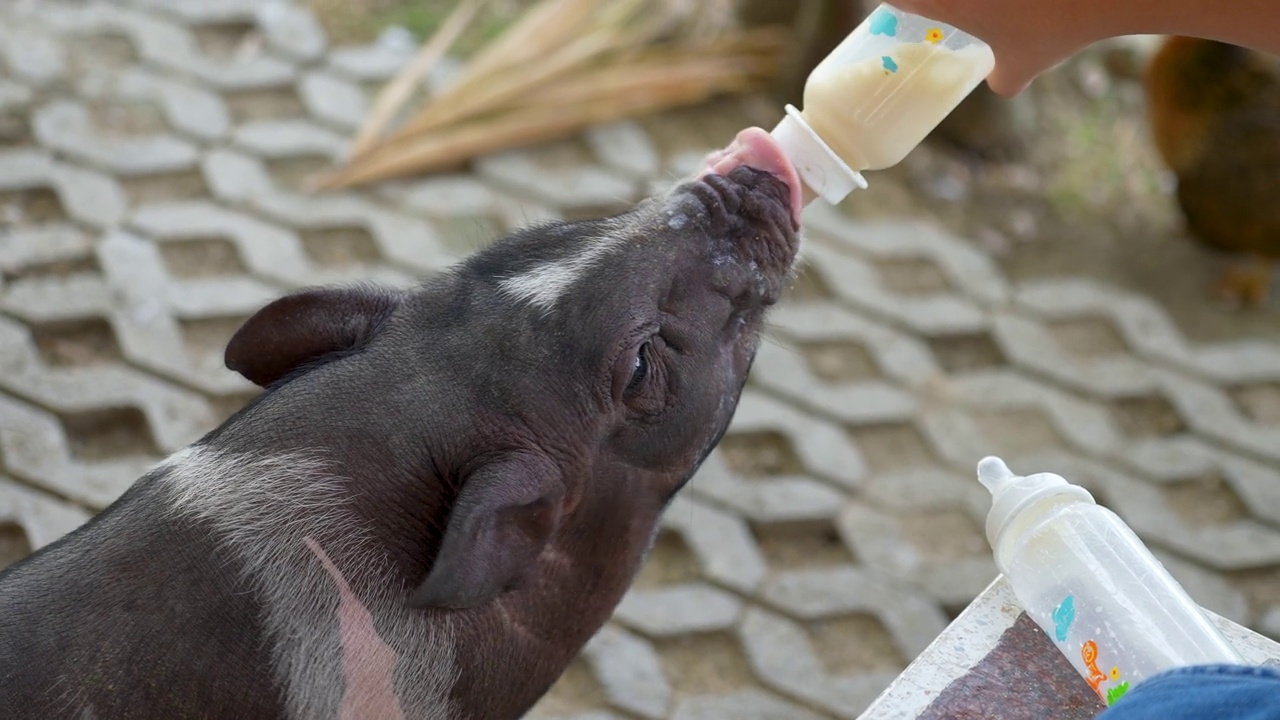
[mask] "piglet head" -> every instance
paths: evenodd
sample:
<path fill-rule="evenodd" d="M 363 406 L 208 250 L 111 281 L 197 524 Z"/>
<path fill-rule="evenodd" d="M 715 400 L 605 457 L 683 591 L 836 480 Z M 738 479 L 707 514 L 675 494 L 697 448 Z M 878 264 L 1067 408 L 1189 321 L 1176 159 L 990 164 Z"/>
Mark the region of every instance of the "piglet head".
<path fill-rule="evenodd" d="M 644 558 L 664 506 L 692 475 L 726 430 L 755 354 L 765 312 L 785 287 L 797 249 L 799 186 L 794 171 L 763 131 L 751 130 L 689 181 L 614 218 L 533 227 L 517 232 L 413 290 L 331 289 L 305 291 L 276 301 L 247 322 L 227 347 L 227 365 L 269 390 L 244 413 L 261 443 L 320 446 L 351 475 L 352 498 L 402 575 L 385 581 L 404 586 L 405 601 L 418 608 L 485 613 L 497 603 L 527 631 L 556 639 L 570 656 L 607 618 Z"/>

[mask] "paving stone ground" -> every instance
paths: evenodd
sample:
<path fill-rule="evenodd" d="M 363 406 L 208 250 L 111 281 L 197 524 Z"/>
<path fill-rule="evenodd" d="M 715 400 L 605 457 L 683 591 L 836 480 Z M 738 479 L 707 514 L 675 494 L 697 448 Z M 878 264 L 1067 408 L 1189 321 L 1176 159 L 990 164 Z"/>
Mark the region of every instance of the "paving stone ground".
<path fill-rule="evenodd" d="M 858 220 L 845 210 L 815 206 L 808 210 L 803 273 L 777 314 L 730 434 L 667 515 L 651 559 L 610 622 L 533 713 L 540 718 L 853 718 L 996 574 L 982 532 L 987 500 L 972 471 L 984 454 L 1002 453 L 1016 470 L 1053 469 L 1081 482 L 1129 521 L 1203 605 L 1280 639 L 1280 345 L 1250 338 L 1196 344 L 1152 298 L 1084 275 L 1014 280 L 975 242 L 909 216 Z M 316 199 L 295 190 L 301 177 L 337 158 L 374 92 L 414 51 L 402 44 L 331 48 L 313 17 L 295 5 L 267 0 L 12 1 L 0 5 L 0 566 L 54 540 L 109 503 L 152 463 L 213 427 L 252 395 L 252 387 L 221 367 L 220 350 L 239 322 L 265 301 L 292 288 L 361 278 L 406 285 L 530 220 L 585 217 L 615 210 L 664 185 L 747 123 L 763 123 L 757 103 L 735 101 L 594 130 L 575 140 L 480 159 L 472 170 Z"/>

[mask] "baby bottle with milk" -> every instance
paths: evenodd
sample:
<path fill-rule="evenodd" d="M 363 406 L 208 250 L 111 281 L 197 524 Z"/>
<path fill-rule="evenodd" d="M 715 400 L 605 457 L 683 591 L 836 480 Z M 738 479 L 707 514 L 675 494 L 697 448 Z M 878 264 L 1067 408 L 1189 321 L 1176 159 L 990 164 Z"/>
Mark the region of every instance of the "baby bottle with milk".
<path fill-rule="evenodd" d="M 1108 706 L 1145 678 L 1172 667 L 1214 663 L 1240 663 L 1244 661 L 1130 528 L 1112 511 L 1096 504 L 1089 491 L 1049 472 L 1017 477 L 1000 458 L 987 457 L 978 464 L 978 479 L 994 496 L 985 528 L 998 568 L 1005 575 L 1021 605 Z"/>
<path fill-rule="evenodd" d="M 810 73 L 805 86 L 802 111 L 788 104 L 786 118 L 771 132 L 807 187 L 806 200 L 818 195 L 831 204 L 838 203 L 856 187 L 867 187 L 860 171 L 881 169 L 896 165 L 934 129 L 992 70 L 995 58 L 988 44 L 949 25 L 881 4 Z"/>

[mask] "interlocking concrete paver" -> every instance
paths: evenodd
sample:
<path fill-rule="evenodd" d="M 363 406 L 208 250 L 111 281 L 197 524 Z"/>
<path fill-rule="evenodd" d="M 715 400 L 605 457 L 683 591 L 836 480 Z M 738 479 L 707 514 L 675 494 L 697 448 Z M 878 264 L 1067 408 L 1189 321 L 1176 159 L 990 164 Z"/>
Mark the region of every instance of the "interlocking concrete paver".
<path fill-rule="evenodd" d="M 853 383 L 832 383 L 817 377 L 805 362 L 800 351 L 767 341 L 759 350 L 756 361 L 756 382 L 763 387 L 774 391 L 801 406 L 812 409 L 839 422 L 851 425 L 886 423 L 907 420 L 919 409 L 916 397 L 909 392 L 886 382 L 872 381 Z"/>
<path fill-rule="evenodd" d="M 231 125 L 230 114 L 220 96 L 204 88 L 163 76 L 142 68 L 127 68 L 117 74 L 97 74 L 81 79 L 80 95 L 91 100 L 119 99 L 153 103 L 161 108 L 169 125 L 176 131 L 204 141 L 218 140 L 226 135 Z"/>
<path fill-rule="evenodd" d="M 96 256 L 106 278 L 86 277 L 40 279 L 14 284 L 0 306 L 20 318 L 38 324 L 105 316 L 124 356 L 141 367 L 218 396 L 248 391 L 248 382 L 222 367 L 220 351 L 194 359 L 184 346 L 180 320 L 247 316 L 277 294 L 274 289 L 246 278 L 223 280 L 186 280 L 177 286 L 166 273 L 157 247 L 125 232 L 112 232 L 96 246 Z"/>
<path fill-rule="evenodd" d="M 827 238 L 838 244 L 873 257 L 902 259 L 923 258 L 932 261 L 958 290 L 985 303 L 1003 303 L 1010 297 L 1007 284 L 993 260 L 963 241 L 950 235 L 934 224 L 898 221 L 853 222 L 838 210 L 822 203 L 815 203 L 805 210 L 806 233 L 817 239 Z"/>
<path fill-rule="evenodd" d="M 141 208 L 130 217 L 129 223 L 141 233 L 163 243 L 203 242 L 211 238 L 222 238 L 234 244 L 237 257 L 251 273 L 269 282 L 293 289 L 314 284 L 334 284 L 359 280 L 373 281 L 395 286 L 406 286 L 415 282 L 412 276 L 387 267 L 370 269 L 318 267 L 307 255 L 297 234 L 287 228 L 202 200 L 151 204 Z"/>
<path fill-rule="evenodd" d="M 1280 636 L 1280 604 L 1276 604 L 1269 609 L 1262 621 L 1260 627 L 1260 631 L 1274 638 Z"/>
<path fill-rule="evenodd" d="M 956 408 L 944 407 L 934 409 L 918 418 L 917 426 L 933 451 L 940 457 L 959 467 L 974 463 L 988 452 L 989 440 L 970 415 Z"/>
<path fill-rule="evenodd" d="M 127 209 L 127 200 L 119 184 L 111 177 L 54 160 L 48 153 L 23 149 L 0 153 L 0 191 L 15 191 L 48 188 L 56 193 L 63 209 L 71 219 L 96 228 L 112 227 L 123 218 Z"/>
<path fill-rule="evenodd" d="M 385 260 L 410 272 L 428 272 L 440 269 L 458 261 L 458 256 L 446 247 L 428 222 L 405 213 L 387 210 L 361 196 L 348 194 L 319 197 L 296 194 L 277 187 L 259 160 L 239 152 L 220 150 L 207 153 L 201 169 L 215 197 L 230 204 L 243 205 L 275 221 L 303 230 L 354 228 L 367 233 Z M 379 271 L 379 278 L 397 281 L 404 276 Z"/>
<path fill-rule="evenodd" d="M 739 631 L 753 669 L 764 684 L 786 694 L 819 706 L 840 718 L 855 718 L 879 693 L 896 674 L 892 673 L 870 673 L 853 677 L 831 676 L 815 654 L 805 633 L 796 623 L 772 612 L 754 608 L 747 611 Z"/>
<path fill-rule="evenodd" d="M 252 279 L 241 277 L 176 280 L 169 275 L 157 246 L 129 233 L 117 231 L 109 234 L 98 245 L 99 264 L 119 295 L 115 304 L 119 309 L 113 325 L 125 356 L 138 364 L 209 393 L 224 394 L 248 391 L 247 381 L 223 367 L 219 351 L 195 361 L 184 348 L 179 319 L 246 317 L 279 294 L 276 289 Z"/>
<path fill-rule="evenodd" d="M 327 44 L 323 28 L 312 14 L 303 9 L 278 0 L 257 3 L 256 12 L 257 23 L 264 33 L 271 48 L 282 55 L 299 62 L 313 62 L 323 58 Z"/>
<path fill-rule="evenodd" d="M 638 124 L 628 121 L 619 121 L 590 129 L 584 133 L 584 137 L 599 161 L 607 166 L 637 179 L 646 179 L 656 174 L 661 166 L 661 158 L 648 136 Z"/>
<path fill-rule="evenodd" d="M 982 455 L 1000 453 L 1017 470 L 1051 470 L 1082 483 L 1129 522 L 1199 602 L 1228 617 L 1280 638 L 1280 604 L 1266 594 L 1280 570 L 1280 425 L 1266 403 L 1280 383 L 1280 346 L 1259 340 L 1193 341 L 1155 300 L 1081 274 L 1014 283 L 980 246 L 930 223 L 905 218 L 866 220 L 816 202 L 807 209 L 795 293 L 776 308 L 726 441 L 670 505 L 643 583 L 631 590 L 560 691 L 574 698 L 534 712 L 541 719 L 853 718 L 996 572 L 982 530 L 991 497 L 973 476 Z M 333 47 L 305 3 L 287 0 L 24 0 L 0 5 L 0 139 L 18 146 L 0 150 L 0 522 L 18 523 L 34 548 L 47 544 L 108 504 L 163 455 L 195 439 L 255 391 L 221 364 L 222 343 L 240 319 L 282 292 L 308 285 L 371 281 L 403 286 L 448 266 L 495 231 L 618 210 L 693 173 L 711 148 L 675 142 L 646 117 L 592 128 L 577 138 L 485 156 L 461 169 L 335 194 L 306 194 L 295 186 L 298 171 L 342 160 L 378 84 L 394 76 L 418 51 L 419 41 L 404 28 L 389 28 L 367 45 Z M 431 92 L 456 79 L 461 62 L 446 57 L 422 83 Z M 1099 353 L 1069 329 L 1083 323 L 1116 338 Z M 688 655 L 704 649 L 715 678 L 690 679 Z M 113 107 L 140 106 L 140 122 L 117 126 Z M 128 44 L 94 61 L 104 37 Z"/>
<path fill-rule="evenodd" d="M 542 167 L 534 154 L 526 149 L 494 154 L 477 159 L 475 163 L 479 175 L 492 182 L 560 208 L 570 209 L 621 206 L 638 199 L 638 184 L 619 175 L 601 168 L 587 165 L 568 168 Z"/>
<path fill-rule="evenodd" d="M 730 629 L 735 624 L 742 610 L 742 601 L 734 595 L 701 583 L 650 590 L 632 589 L 617 608 L 616 617 L 621 623 L 650 636 L 657 637 Z"/>
<path fill-rule="evenodd" d="M 190 319 L 245 316 L 261 305 L 261 299 L 273 296 L 252 285 L 233 285 L 228 288 L 232 293 L 228 299 L 221 298 L 222 287 L 207 285 L 197 290 L 199 294 L 170 305 L 172 298 L 162 297 L 170 288 L 160 286 L 151 270 L 154 266 L 150 258 L 142 257 L 143 268 L 132 276 L 139 284 L 133 292 L 127 294 L 98 279 L 84 277 L 66 281 L 37 281 L 18 284 L 9 292 L 3 307 L 15 316 L 32 323 L 71 323 L 104 316 L 123 356 L 135 364 L 172 380 L 218 397 L 248 392 L 251 388 L 246 381 L 222 367 L 220 352 L 194 357 L 185 348 L 178 314 Z M 106 260 L 113 265 L 138 258 L 138 252 L 117 247 L 106 251 L 114 255 Z M 260 302 L 246 303 L 256 292 Z"/>
<path fill-rule="evenodd" d="M 319 120 L 336 126 L 345 130 L 353 130 L 359 127 L 368 110 L 368 104 L 364 93 L 359 85 L 327 72 L 316 71 L 308 73 L 301 78 L 298 85 L 301 96 L 311 114 Z"/>
<path fill-rule="evenodd" d="M 104 461 L 84 462 L 74 457 L 64 427 L 56 417 L 29 404 L 0 395 L 0 452 L 6 473 L 96 510 L 100 510 L 112 502 L 155 462 L 149 458 L 134 457 L 116 458 Z"/>
<path fill-rule="evenodd" d="M 478 219 L 495 220 L 505 229 L 515 229 L 531 223 L 561 219 L 561 215 L 553 208 L 499 191 L 472 174 L 456 173 L 443 173 L 420 178 L 390 180 L 371 190 L 374 196 L 389 204 L 429 218 L 450 220 L 463 219 L 474 220 Z M 496 237 L 486 236 L 478 240 L 486 244 Z"/>
<path fill-rule="evenodd" d="M 985 412 L 1026 408 L 1033 408 L 1043 414 L 1062 438 L 1080 448 L 1096 454 L 1107 454 L 1121 447 L 1123 439 L 1112 417 L 1100 407 L 1047 385 L 1033 382 L 1022 376 L 1005 371 L 990 371 L 953 379 L 950 386 L 955 398 L 972 408 Z M 975 463 L 978 458 L 969 457 Z"/>
<path fill-rule="evenodd" d="M 1122 334 L 1127 344 L 1136 354 L 1186 368 L 1215 382 L 1232 383 L 1280 378 L 1280 348 L 1270 343 L 1245 340 L 1201 347 L 1190 346 L 1172 321 L 1151 299 L 1127 293 L 1091 280 L 1071 279 L 1028 283 L 1014 293 L 1018 304 L 1043 317 L 1063 319 L 1084 315 L 1108 318 Z"/>
<path fill-rule="evenodd" d="M 153 204 L 138 209 L 128 220 L 140 233 L 165 241 L 180 242 L 187 239 L 225 238 L 234 244 L 239 258 L 256 274 L 293 286 L 305 283 L 310 275 L 310 264 L 295 233 L 284 228 L 210 202 L 204 200 Z"/>
<path fill-rule="evenodd" d="M 301 156 L 321 156 L 333 161 L 341 160 L 346 152 L 347 140 L 334 132 L 309 122 L 301 120 L 263 120 L 243 124 L 236 129 L 233 142 L 242 149 L 267 159 Z"/>
<path fill-rule="evenodd" d="M 1145 441 L 1126 448 L 1119 458 L 1141 473 L 1161 482 L 1174 482 L 1205 475 L 1218 474 L 1228 483 L 1251 513 L 1280 527 L 1280 469 L 1221 450 L 1193 437 L 1182 436 L 1171 438 Z"/>
<path fill-rule="evenodd" d="M 767 569 L 765 561 L 746 523 L 739 517 L 689 497 L 676 496 L 662 519 L 662 527 L 678 532 L 697 560 L 701 572 L 705 578 L 738 591 L 748 593 L 754 590 L 765 576 Z"/>
<path fill-rule="evenodd" d="M 383 32 L 375 42 L 363 46 L 334 48 L 328 55 L 328 67 L 355 80 L 371 82 L 384 81 L 390 79 L 406 65 L 417 51 L 417 43 L 411 34 L 406 32 Z"/>
<path fill-rule="evenodd" d="M 840 514 L 837 527 L 854 552 L 867 566 L 904 582 L 924 589 L 930 597 L 950 605 L 962 605 L 981 592 L 997 572 L 988 547 L 980 542 L 975 552 L 963 557 L 928 558 L 914 546 L 895 517 L 858 503 L 851 503 Z"/>
<path fill-rule="evenodd" d="M 539 709 L 536 705 L 528 716 L 532 720 L 624 720 L 620 716 L 613 713 L 601 711 L 592 711 L 567 715 L 551 715 L 540 713 Z"/>
<path fill-rule="evenodd" d="M 738 409 L 731 423 L 729 432 L 747 433 L 769 431 L 781 432 L 792 444 L 806 470 L 815 476 L 849 488 L 856 488 L 864 482 L 867 474 L 866 464 L 857 448 L 838 426 L 803 413 L 792 407 L 759 392 L 748 389 L 742 395 Z"/>
<path fill-rule="evenodd" d="M 1064 350 L 1045 326 L 1030 319 L 1009 313 L 1002 313 L 996 317 L 993 326 L 993 334 L 1005 355 L 1013 363 L 1084 393 L 1109 398 L 1150 394 L 1159 384 L 1154 370 L 1147 364 L 1127 355 L 1093 358 L 1078 360 Z"/>
<path fill-rule="evenodd" d="M 797 522 L 833 518 L 844 497 L 826 484 L 804 477 L 771 477 L 766 480 L 754 481 L 739 477 L 728 467 L 721 452 L 717 451 L 710 455 L 697 474 L 697 483 L 689 488 L 689 493 L 706 498 L 741 514 L 749 520 L 763 522 Z"/>
<path fill-rule="evenodd" d="M 337 195 L 322 197 L 303 196 L 284 192 L 272 192 L 264 195 L 245 198 L 248 204 L 271 218 L 301 229 L 313 229 L 355 227 L 367 232 L 386 260 L 412 270 L 426 272 L 440 269 L 457 261 L 457 257 L 445 247 L 431 225 L 425 221 L 402 213 L 386 210 L 361 197 L 353 195 Z"/>
<path fill-rule="evenodd" d="M 124 138 L 103 136 L 95 131 L 86 107 L 75 102 L 56 101 L 39 109 L 33 117 L 33 129 L 38 140 L 44 145 L 69 156 L 123 176 L 174 172 L 194 167 L 198 156 L 197 149 L 191 144 L 169 135 Z"/>
<path fill-rule="evenodd" d="M 33 91 L 26 86 L 4 79 L 0 79 L 0 112 L 7 112 L 26 111 L 34 95 Z"/>
<path fill-rule="evenodd" d="M 813 242 L 806 250 L 811 269 L 829 285 L 840 299 L 877 316 L 902 323 L 911 330 L 927 336 L 983 331 L 987 329 L 989 320 L 981 306 L 973 300 L 953 294 L 937 293 L 919 296 L 903 296 L 885 288 L 872 263 Z"/>
<path fill-rule="evenodd" d="M 737 720 L 817 720 L 821 717 L 794 704 L 783 701 L 773 695 L 757 690 L 747 690 L 720 696 L 707 696 L 690 698 L 681 702 L 672 715 L 672 720 L 721 720 L 728 717 Z"/>
<path fill-rule="evenodd" d="M 1159 375 L 1164 394 L 1177 410 L 1180 418 L 1193 430 L 1205 436 L 1272 460 L 1280 460 L 1280 427 L 1260 425 L 1245 418 L 1227 395 L 1217 386 L 1175 372 L 1161 371 Z"/>
<path fill-rule="evenodd" d="M 934 381 L 942 372 L 928 346 L 918 338 L 897 331 L 890 327 L 854 313 L 830 301 L 786 302 L 773 311 L 770 320 L 778 334 L 799 342 L 851 342 L 857 344 L 871 354 L 879 370 L 887 377 L 901 384 L 916 387 Z"/>
<path fill-rule="evenodd" d="M 212 426 L 212 413 L 206 401 L 197 394 L 174 387 L 141 372 L 118 366 L 91 368 L 45 368 L 41 362 L 29 332 L 13 321 L 0 317 L 0 388 L 18 398 L 56 412 L 71 414 L 99 411 L 104 408 L 135 408 L 142 413 L 157 448 L 166 453 L 180 449 Z"/>
<path fill-rule="evenodd" d="M 880 507 L 901 513 L 937 511 L 951 509 L 966 511 L 972 516 L 979 517 L 985 514 L 990 505 L 990 494 L 972 476 L 935 467 L 916 467 L 892 472 L 878 473 L 871 478 L 865 489 L 866 497 Z"/>
<path fill-rule="evenodd" d="M 564 220 L 564 213 L 555 206 L 536 200 L 503 194 L 499 197 L 497 205 L 499 217 L 503 220 L 507 228 L 512 230 L 531 225 Z"/>
<path fill-rule="evenodd" d="M 14 23 L 0 11 L 0 59 L 15 79 L 38 87 L 48 85 L 63 78 L 66 72 L 66 58 L 64 48 L 47 35 L 24 24 Z"/>
<path fill-rule="evenodd" d="M 452 216 L 477 216 L 498 212 L 499 196 L 484 183 L 469 175 L 439 176 L 418 181 L 403 189 L 398 198 L 405 206 L 429 215 L 445 217 Z"/>
<path fill-rule="evenodd" d="M 819 570 L 799 570 L 779 574 L 765 583 L 761 591 L 761 598 L 801 619 L 826 618 L 857 613 L 871 613 L 880 620 L 903 652 L 910 658 L 923 650 L 947 624 L 946 617 L 934 603 L 913 593 L 910 585 L 894 583 L 860 568 L 849 566 Z"/>
<path fill-rule="evenodd" d="M 22 529 L 32 550 L 37 550 L 54 541 L 86 522 L 90 516 L 85 510 L 40 492 L 33 491 L 18 484 L 0 473 L 0 522 L 14 523 Z"/>
<path fill-rule="evenodd" d="M 90 2 L 79 5 L 61 6 L 46 13 L 45 18 L 52 26 L 69 35 L 125 34 L 141 59 L 175 72 L 188 74 L 220 89 L 231 90 L 276 87 L 287 84 L 294 79 L 295 71 L 291 64 L 262 52 L 240 54 L 230 60 L 220 60 L 204 54 L 190 31 L 160 15 L 152 14 L 106 2 Z"/>
<path fill-rule="evenodd" d="M 64 262 L 91 256 L 93 249 L 93 241 L 90 235 L 72 225 L 64 223 L 52 223 L 23 227 L 16 227 L 5 232 L 4 242 L 0 244 L 0 273 L 13 276 L 21 275 L 31 267 Z"/>
<path fill-rule="evenodd" d="M 215 3 L 210 3 L 203 0 L 131 0 L 132 4 L 173 16 L 185 22 L 196 24 L 215 24 L 252 21 L 256 9 L 259 5 L 264 4 L 264 0 L 221 0 Z M 266 0 L 266 4 L 276 4 L 274 0 Z"/>
<path fill-rule="evenodd" d="M 261 161 L 249 155 L 235 151 L 219 149 L 204 154 L 201 163 L 202 175 L 212 194 L 216 199 L 229 204 L 238 204 L 274 191 L 274 183 Z"/>
<path fill-rule="evenodd" d="M 619 708 L 646 718 L 663 718 L 670 703 L 672 691 L 662 669 L 660 661 L 651 645 L 644 640 L 613 625 L 608 625 L 595 635 L 582 651 L 594 669 L 610 702 Z"/>

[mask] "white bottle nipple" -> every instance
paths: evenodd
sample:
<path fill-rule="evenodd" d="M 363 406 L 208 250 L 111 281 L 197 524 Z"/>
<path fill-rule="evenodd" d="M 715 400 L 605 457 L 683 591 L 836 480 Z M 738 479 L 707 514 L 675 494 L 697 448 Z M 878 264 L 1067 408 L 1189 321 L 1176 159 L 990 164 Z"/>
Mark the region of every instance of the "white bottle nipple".
<path fill-rule="evenodd" d="M 1006 484 L 1017 477 L 1002 459 L 994 456 L 988 456 L 978 463 L 977 471 L 979 482 L 994 495 Z"/>
<path fill-rule="evenodd" d="M 1051 473 L 1039 473 L 1028 476 L 1017 476 L 1000 457 L 988 456 L 978 463 L 978 480 L 992 493 L 992 507 L 986 522 L 986 535 L 993 549 L 997 548 L 1002 532 L 1017 515 L 1039 500 L 1056 495 L 1070 495 L 1083 502 L 1094 503 L 1094 497 L 1084 488 L 1070 483 L 1062 476 Z"/>

